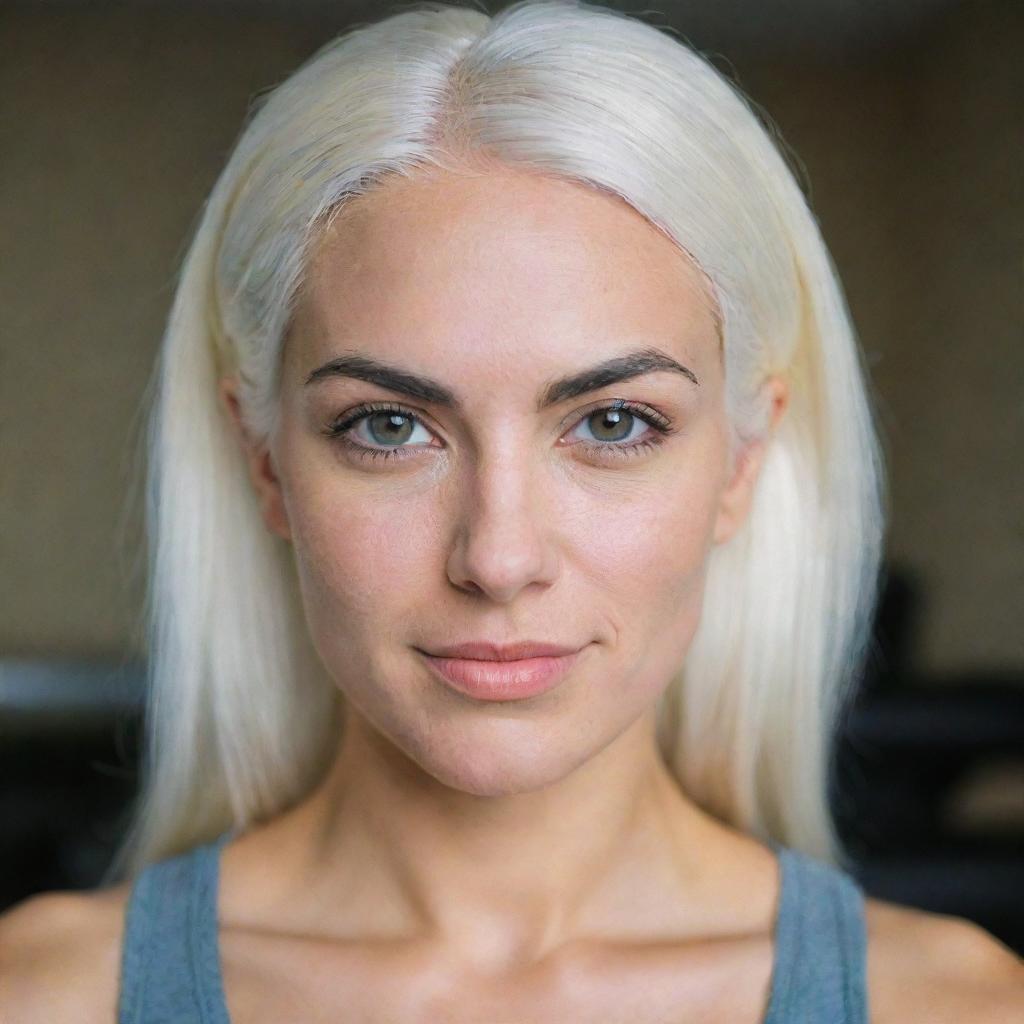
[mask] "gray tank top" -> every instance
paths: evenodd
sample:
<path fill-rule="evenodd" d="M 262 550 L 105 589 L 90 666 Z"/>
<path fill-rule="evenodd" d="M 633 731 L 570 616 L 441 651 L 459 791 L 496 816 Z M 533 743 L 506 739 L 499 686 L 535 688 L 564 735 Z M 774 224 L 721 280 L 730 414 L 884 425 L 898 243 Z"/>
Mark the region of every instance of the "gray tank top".
<path fill-rule="evenodd" d="M 230 1024 L 222 980 L 216 914 L 220 847 L 235 833 L 228 831 L 212 842 L 146 867 L 136 878 L 128 900 L 121 953 L 118 1024 Z M 781 893 L 774 931 L 774 962 L 765 1024 L 868 1024 L 866 981 L 866 935 L 862 889 L 850 875 L 791 848 L 769 841 L 781 867 Z"/>

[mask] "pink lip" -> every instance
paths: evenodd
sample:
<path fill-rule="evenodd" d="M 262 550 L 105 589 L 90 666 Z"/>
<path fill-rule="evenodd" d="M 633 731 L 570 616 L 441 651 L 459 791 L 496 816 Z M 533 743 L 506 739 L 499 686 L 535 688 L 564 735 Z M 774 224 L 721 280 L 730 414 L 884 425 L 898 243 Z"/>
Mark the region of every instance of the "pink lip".
<path fill-rule="evenodd" d="M 435 657 L 468 659 L 486 661 L 512 661 L 542 657 L 559 657 L 574 653 L 581 648 L 577 646 L 567 646 L 537 641 L 525 641 L 505 645 L 501 645 L 486 641 L 479 641 L 439 647 L 423 652 Z"/>
<path fill-rule="evenodd" d="M 459 657 L 439 657 L 422 652 L 427 663 L 444 681 L 459 691 L 476 699 L 490 701 L 509 701 L 525 699 L 553 689 L 567 674 L 581 653 L 581 649 L 557 656 L 546 655 L 508 660 L 488 660 Z"/>

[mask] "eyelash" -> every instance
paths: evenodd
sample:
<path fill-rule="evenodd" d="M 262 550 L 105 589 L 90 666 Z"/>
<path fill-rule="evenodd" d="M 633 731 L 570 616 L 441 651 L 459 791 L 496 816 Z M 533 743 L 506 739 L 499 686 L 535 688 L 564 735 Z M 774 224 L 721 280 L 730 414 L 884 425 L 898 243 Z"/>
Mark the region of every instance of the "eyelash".
<path fill-rule="evenodd" d="M 618 398 L 607 405 L 594 408 L 588 411 L 573 424 L 571 430 L 600 411 L 625 411 L 651 426 L 654 432 L 643 440 L 625 444 L 610 442 L 605 444 L 580 442 L 587 449 L 599 452 L 601 457 L 609 455 L 613 458 L 633 457 L 654 449 L 665 443 L 666 437 L 674 432 L 670 420 L 649 407 Z M 407 417 L 421 423 L 420 417 L 412 411 L 391 403 L 370 403 L 358 407 L 325 429 L 324 433 L 339 442 L 361 459 L 372 461 L 406 458 L 406 450 L 400 447 L 376 448 L 351 440 L 348 435 L 358 423 L 377 413 L 389 412 Z M 422 446 L 409 446 L 414 449 Z"/>

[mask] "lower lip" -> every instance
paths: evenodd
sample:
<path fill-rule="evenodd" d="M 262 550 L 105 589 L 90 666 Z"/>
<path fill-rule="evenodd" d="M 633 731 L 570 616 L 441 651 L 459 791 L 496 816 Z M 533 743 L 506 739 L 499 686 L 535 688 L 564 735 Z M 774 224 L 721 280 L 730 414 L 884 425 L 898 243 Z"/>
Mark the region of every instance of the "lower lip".
<path fill-rule="evenodd" d="M 423 653 L 426 661 L 443 680 L 460 692 L 476 699 L 490 701 L 510 701 L 526 699 L 551 690 L 562 681 L 581 654 L 582 649 L 569 655 L 536 657 L 512 661 L 493 661 L 438 657 Z"/>

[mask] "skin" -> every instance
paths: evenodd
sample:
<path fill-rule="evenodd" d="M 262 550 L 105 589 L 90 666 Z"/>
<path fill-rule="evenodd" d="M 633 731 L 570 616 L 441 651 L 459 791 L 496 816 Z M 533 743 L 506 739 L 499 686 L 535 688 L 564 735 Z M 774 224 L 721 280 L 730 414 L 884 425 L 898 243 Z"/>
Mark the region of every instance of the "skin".
<path fill-rule="evenodd" d="M 233 377 L 220 382 L 224 408 L 245 456 L 266 526 L 292 545 L 311 637 L 349 707 L 335 762 L 321 784 L 291 810 L 251 829 L 223 848 L 217 911 L 226 1002 L 235 1024 L 292 1019 L 374 1021 L 762 1021 L 771 978 L 779 877 L 771 850 L 706 814 L 684 794 L 659 758 L 654 733 L 654 705 L 682 661 L 699 621 L 706 562 L 714 544 L 728 543 L 747 515 L 769 437 L 729 460 L 720 346 L 702 279 L 673 245 L 620 200 L 573 184 L 495 170 L 483 176 L 422 176 L 359 200 L 338 219 L 318 250 L 284 350 L 281 430 L 266 445 L 245 434 Z M 871 1024 L 1009 1021 L 1024 1003 L 1023 971 L 1013 953 L 968 921 L 865 900 Z M 95 893 L 41 893 L 0 917 L 0 1018 L 113 1021 L 127 884 Z M 586 643 L 585 654 L 559 688 L 527 702 L 481 705 L 450 691 L 426 670 L 416 648 L 481 638 Z M 655 346 L 692 370 L 700 386 L 673 372 L 636 377 L 537 413 L 536 396 L 550 380 L 637 347 Z M 377 400 L 398 403 L 418 417 L 403 460 L 361 462 L 323 431 L 345 412 Z M 354 350 L 442 381 L 464 402 L 460 413 L 347 378 L 306 386 L 311 370 Z M 604 458 L 580 444 L 611 445 L 597 412 L 617 397 L 640 403 L 671 419 L 674 434 L 636 457 Z M 769 377 L 773 430 L 786 410 L 787 384 Z M 363 421 L 357 438 L 372 447 L 388 444 Z M 629 442 L 652 429 L 638 419 Z"/>

